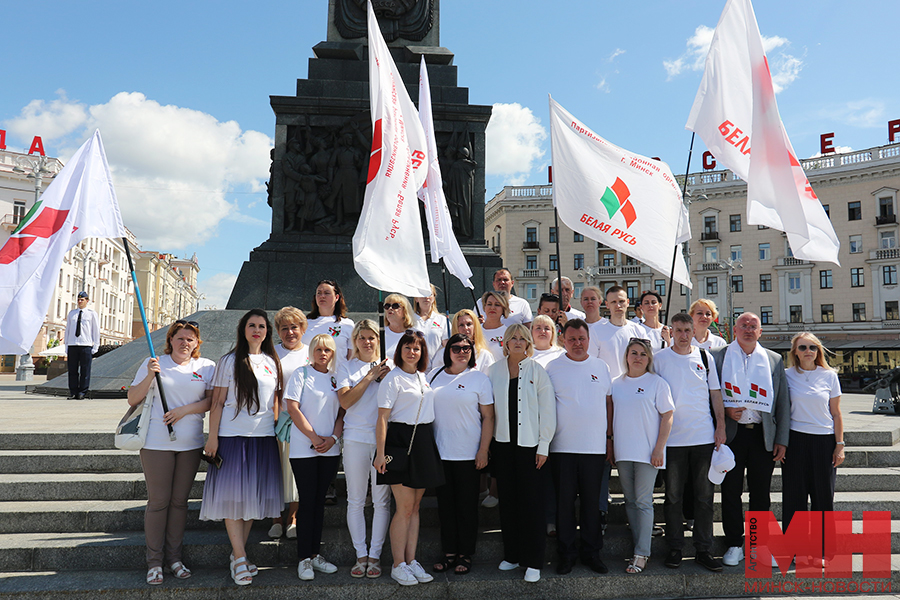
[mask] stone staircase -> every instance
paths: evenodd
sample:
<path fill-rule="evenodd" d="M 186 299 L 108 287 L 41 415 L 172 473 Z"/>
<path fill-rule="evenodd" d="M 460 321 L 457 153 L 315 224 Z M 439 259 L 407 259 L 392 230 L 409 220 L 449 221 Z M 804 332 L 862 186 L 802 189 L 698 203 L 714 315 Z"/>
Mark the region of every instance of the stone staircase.
<path fill-rule="evenodd" d="M 327 508 L 322 554 L 341 567 L 337 575 L 318 575 L 311 584 L 296 578 L 296 547 L 293 540 L 270 540 L 266 535 L 268 523 L 256 524 L 250 536 L 249 555 L 263 570 L 251 586 L 238 589 L 227 575 L 229 548 L 223 524 L 198 521 L 204 471 L 199 472 L 191 495 L 184 558 L 196 575 L 183 583 L 168 576 L 162 586 L 152 588 L 144 583 L 143 510 L 147 493 L 137 454 L 113 450 L 111 433 L 42 434 L 0 433 L 0 598 L 95 598 L 99 596 L 121 598 L 182 598 L 187 591 L 191 598 L 295 598 L 304 586 L 321 598 L 382 598 L 399 592 L 387 573 L 379 580 L 353 580 L 348 574 L 355 557 L 345 523 L 345 502 Z M 661 563 L 667 549 L 663 538 L 654 538 L 650 567 L 642 576 L 624 574 L 625 558 L 631 555 L 631 540 L 621 502 L 613 502 L 602 555 L 612 573 L 599 577 L 580 565 L 569 575 L 559 578 L 550 564 L 537 586 L 521 582 L 521 572 L 501 573 L 495 568 L 502 558 L 498 510 L 480 508 L 480 531 L 474 569 L 469 576 L 441 575 L 432 584 L 399 591 L 421 597 L 519 596 L 523 598 L 706 597 L 757 595 L 746 590 L 743 566 L 728 568 L 721 574 L 708 573 L 688 558 L 677 571 L 664 568 Z M 898 430 L 879 432 L 846 432 L 847 459 L 837 478 L 836 510 L 851 510 L 855 519 L 861 519 L 863 511 L 890 511 L 893 517 L 891 539 L 893 559 L 893 590 L 900 590 L 900 450 Z M 426 567 L 440 552 L 436 499 L 426 496 L 421 511 L 421 531 L 418 555 Z M 773 513 L 781 518 L 781 471 L 776 469 L 773 484 Z M 656 494 L 656 521 L 662 524 L 662 493 Z M 725 548 L 719 536 L 712 552 L 720 557 Z M 622 498 L 614 475 L 611 486 L 615 501 Z M 861 578 L 861 557 L 854 557 L 855 577 Z M 772 582 L 793 581 L 794 574 L 774 576 Z M 548 559 L 555 558 L 555 543 L 548 539 Z M 390 546 L 384 551 L 385 565 L 390 563 Z M 686 556 L 693 557 L 693 549 L 688 540 Z M 716 520 L 721 508 L 716 494 Z M 716 535 L 721 536 L 721 526 L 716 522 Z M 339 498 L 344 497 L 340 475 Z"/>

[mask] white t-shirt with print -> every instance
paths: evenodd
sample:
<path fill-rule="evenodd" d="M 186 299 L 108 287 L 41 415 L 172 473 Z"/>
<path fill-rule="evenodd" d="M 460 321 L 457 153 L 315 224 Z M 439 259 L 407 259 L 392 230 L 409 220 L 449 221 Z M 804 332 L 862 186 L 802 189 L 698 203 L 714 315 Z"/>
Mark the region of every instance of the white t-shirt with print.
<path fill-rule="evenodd" d="M 701 343 L 694 337 L 691 344 L 703 349 L 710 349 L 729 345 L 723 338 L 710 332 L 709 332 L 705 342 Z"/>
<path fill-rule="evenodd" d="M 361 398 L 346 411 L 344 418 L 343 436 L 345 440 L 368 444 L 376 444 L 375 431 L 378 411 L 377 398 L 377 392 L 381 383 L 373 380 L 368 385 Z M 354 387 L 368 374 L 372 367 L 372 363 L 367 363 L 356 358 L 352 358 L 339 366 L 337 372 L 338 389 Z M 389 366 L 393 365 L 392 361 L 388 361 Z"/>
<path fill-rule="evenodd" d="M 501 326 L 493 329 L 482 328 L 484 337 L 488 350 L 494 358 L 494 362 L 504 359 L 503 352 L 503 336 L 508 326 L 502 325 Z"/>
<path fill-rule="evenodd" d="M 597 357 L 604 361 L 609 368 L 611 378 L 614 379 L 624 373 L 624 363 L 626 347 L 631 338 L 645 338 L 644 328 L 631 321 L 626 321 L 624 325 L 620 327 L 615 325 L 606 318 L 602 318 L 598 321 L 589 325 L 589 354 Z"/>
<path fill-rule="evenodd" d="M 657 441 L 662 414 L 675 409 L 669 386 L 661 377 L 652 373 L 646 373 L 640 377 L 633 378 L 623 375 L 613 380 L 612 391 L 614 408 L 613 421 L 614 448 L 616 461 L 630 461 L 651 464 L 652 453 Z M 663 465 L 665 469 L 665 453 L 663 453 Z"/>
<path fill-rule="evenodd" d="M 426 343 L 429 354 L 429 363 L 433 364 L 436 357 L 441 354 L 440 364 L 442 364 L 442 356 L 443 350 L 442 343 L 449 338 L 449 334 L 450 328 L 447 316 L 437 312 L 433 312 L 429 317 L 420 317 L 417 315 L 413 328 L 421 332 L 425 335 Z"/>
<path fill-rule="evenodd" d="M 300 367 L 309 365 L 309 347 L 301 343 L 300 348 L 293 350 L 288 350 L 281 343 L 275 347 L 276 353 L 281 361 L 283 385 L 285 389 L 295 370 Z"/>
<path fill-rule="evenodd" d="M 443 370 L 435 377 L 436 370 L 429 373 L 428 378 L 434 391 L 434 427 L 436 441 L 442 460 L 455 461 L 475 460 L 480 445 L 482 422 L 482 417 L 479 406 L 493 405 L 493 397 L 491 383 L 486 374 L 473 369 L 468 369 L 459 374 L 451 374 Z"/>
<path fill-rule="evenodd" d="M 256 378 L 259 398 L 259 409 L 251 415 L 249 407 L 244 407 L 241 411 L 237 411 L 236 383 L 234 379 L 234 354 L 230 353 L 222 357 L 216 369 L 214 387 L 227 388 L 226 402 L 223 409 L 218 432 L 218 437 L 263 437 L 275 435 L 274 397 L 277 381 L 277 369 L 274 359 L 265 354 L 249 355 L 252 370 Z"/>
<path fill-rule="evenodd" d="M 575 361 L 564 354 L 549 362 L 546 371 L 552 382 L 556 397 L 557 427 L 550 445 L 550 452 L 585 454 L 606 454 L 607 408 L 606 399 L 612 389 L 608 366 L 598 358 L 590 357 L 583 361 Z"/>
<path fill-rule="evenodd" d="M 424 374 L 419 372 L 413 373 L 408 373 L 396 366 L 385 377 L 379 386 L 377 397 L 378 407 L 391 409 L 389 421 L 404 423 L 411 425 L 418 423 L 432 423 L 434 419 L 434 393 Z"/>
<path fill-rule="evenodd" d="M 327 334 L 333 337 L 336 345 L 338 361 L 341 362 L 346 359 L 349 350 L 351 346 L 351 337 L 354 326 L 354 322 L 347 318 L 343 318 L 337 323 L 334 316 L 324 316 L 308 320 L 307 330 L 300 340 L 306 347 L 317 334 Z"/>
<path fill-rule="evenodd" d="M 501 317 L 501 321 L 503 325 L 503 331 L 507 327 L 514 324 L 523 324 L 533 322 L 533 315 L 531 307 L 527 300 L 512 294 L 508 296 L 510 312 L 509 317 Z M 483 306 L 482 299 L 480 298 L 476 302 L 477 308 L 476 313 L 484 316 L 485 312 Z"/>
<path fill-rule="evenodd" d="M 653 355 L 654 369 L 669 385 L 676 409 L 674 413 L 672 429 L 667 442 L 667 447 L 682 447 L 713 443 L 715 427 L 710 408 L 709 390 L 720 390 L 715 361 L 711 354 L 706 353 L 710 372 L 704 367 L 700 353 L 706 351 L 692 346 L 692 352 L 687 355 L 677 354 L 671 346 Z"/>
<path fill-rule="evenodd" d="M 310 366 L 305 369 L 301 368 L 295 371 L 285 388 L 284 395 L 286 402 L 298 402 L 301 412 L 319 437 L 327 438 L 332 435 L 340 406 L 337 394 L 337 381 L 335 375 L 329 372 L 322 373 Z M 296 424 L 292 424 L 291 431 L 290 458 L 307 458 L 323 456 L 340 456 L 340 446 L 336 443 L 325 453 L 316 452 L 308 438 L 297 428 Z"/>

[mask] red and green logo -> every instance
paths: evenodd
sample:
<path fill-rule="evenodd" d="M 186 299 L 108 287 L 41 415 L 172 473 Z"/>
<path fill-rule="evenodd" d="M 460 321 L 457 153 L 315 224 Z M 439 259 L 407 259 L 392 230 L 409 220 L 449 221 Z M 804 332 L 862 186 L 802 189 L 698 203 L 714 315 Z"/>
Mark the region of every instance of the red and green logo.
<path fill-rule="evenodd" d="M 757 398 L 757 394 L 763 397 L 767 397 L 767 393 L 766 389 L 761 387 L 754 383 L 751 383 L 750 393 L 750 397 Z"/>
<path fill-rule="evenodd" d="M 630 227 L 636 219 L 636 213 L 632 203 L 628 200 L 630 192 L 627 186 L 621 179 L 617 177 L 613 185 L 607 188 L 601 198 L 601 201 L 606 208 L 609 217 L 612 218 L 617 212 L 621 212 L 627 227 Z"/>
<path fill-rule="evenodd" d="M 729 382 L 725 382 L 725 393 L 729 398 L 733 398 L 735 394 L 740 395 L 741 393 L 740 389 L 737 385 L 733 385 Z"/>
<path fill-rule="evenodd" d="M 68 215 L 69 210 L 60 210 L 47 207 L 41 210 L 41 201 L 37 201 L 25 216 L 0 251 L 0 264 L 10 264 L 16 260 L 39 238 L 49 238 L 56 234 L 63 226 Z"/>

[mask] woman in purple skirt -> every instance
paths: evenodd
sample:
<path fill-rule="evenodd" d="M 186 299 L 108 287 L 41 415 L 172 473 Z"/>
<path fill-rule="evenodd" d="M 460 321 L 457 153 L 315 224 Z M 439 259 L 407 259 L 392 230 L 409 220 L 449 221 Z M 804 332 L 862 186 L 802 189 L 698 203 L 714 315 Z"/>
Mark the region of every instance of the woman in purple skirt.
<path fill-rule="evenodd" d="M 272 327 L 265 311 L 255 308 L 242 317 L 238 326 L 235 348 L 220 360 L 215 374 L 208 440 L 203 453 L 220 466 L 211 465 L 207 472 L 200 514 L 200 520 L 224 520 L 233 551 L 229 570 L 235 583 L 242 586 L 250 584 L 259 570 L 247 560 L 245 546 L 253 521 L 280 516 L 283 506 L 283 494 L 279 453 L 276 441 L 274 427 L 282 390 L 281 366 L 272 341 Z"/>

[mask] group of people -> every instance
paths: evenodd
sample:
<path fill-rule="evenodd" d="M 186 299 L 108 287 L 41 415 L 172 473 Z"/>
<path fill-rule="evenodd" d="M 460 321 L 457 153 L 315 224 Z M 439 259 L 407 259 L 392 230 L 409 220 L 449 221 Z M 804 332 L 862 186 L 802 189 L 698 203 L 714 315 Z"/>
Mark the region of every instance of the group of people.
<path fill-rule="evenodd" d="M 443 551 L 430 571 L 468 574 L 476 547 L 481 472 L 487 468 L 496 481 L 503 546 L 502 571 L 524 568 L 525 582 L 540 580 L 548 532 L 556 532 L 558 574 L 570 573 L 577 559 L 597 573 L 609 572 L 601 557 L 608 510 L 610 468 L 617 467 L 634 547 L 626 572 L 636 574 L 648 567 L 654 526 L 653 491 L 659 477 L 665 480 L 666 567 L 677 568 L 683 559 L 685 520 L 692 523 L 696 562 L 714 572 L 743 560 L 742 490 L 746 470 L 751 510 L 768 510 L 770 483 L 776 461 L 784 463 L 784 527 L 797 510 L 832 510 L 836 470 L 844 457 L 839 385 L 819 340 L 809 332 L 794 336 L 787 370 L 779 355 L 760 346 L 761 320 L 751 312 L 739 316 L 731 345 L 708 330 L 717 317 L 715 303 L 702 298 L 664 327 L 659 320 L 660 296 L 650 291 L 640 297 L 644 322 L 628 320 L 629 298 L 623 287 L 587 288 L 581 293 L 582 312 L 572 307 L 573 285 L 565 277 L 543 296 L 536 317 L 527 302 L 511 293 L 513 281 L 508 271 L 500 270 L 474 310 L 462 309 L 449 318 L 436 312 L 434 295 L 411 300 L 394 293 L 385 298 L 385 356 L 381 356 L 379 327 L 371 320 L 349 321 L 341 287 L 332 280 L 319 282 L 310 314 L 288 306 L 274 316 L 280 346 L 265 310 L 251 310 L 240 319 L 235 347 L 216 364 L 200 357 L 201 336 L 197 323 L 177 321 L 168 330 L 165 355 L 142 364 L 127 395 L 132 406 L 150 396 L 158 372 L 167 391 L 168 413 L 154 402 L 149 435 L 141 454 L 149 495 L 145 519 L 149 584 L 162 583 L 164 568 L 178 578 L 191 577 L 181 558 L 188 494 L 202 457 L 209 462 L 199 518 L 224 521 L 231 545 L 230 574 L 237 586 L 251 584 L 259 569 L 247 557 L 246 543 L 253 521 L 272 518 L 297 542 L 300 580 L 338 569 L 320 554 L 326 493 L 342 462 L 347 486 L 347 523 L 357 558 L 349 573 L 355 577 L 380 577 L 383 542 L 390 535 L 392 578 L 402 585 L 424 584 L 434 579 L 417 559 L 420 504 L 426 488 L 436 489 Z M 714 483 L 721 483 L 723 524 L 728 550 L 722 560 L 711 555 Z M 290 425 L 290 441 L 276 441 L 276 423 L 283 412 Z M 374 510 L 368 537 L 364 509 L 369 492 Z M 209 438 L 203 439 L 203 413 L 210 411 Z M 168 425 L 174 427 L 178 442 L 169 442 Z M 599 316 L 604 301 L 610 316 Z"/>

